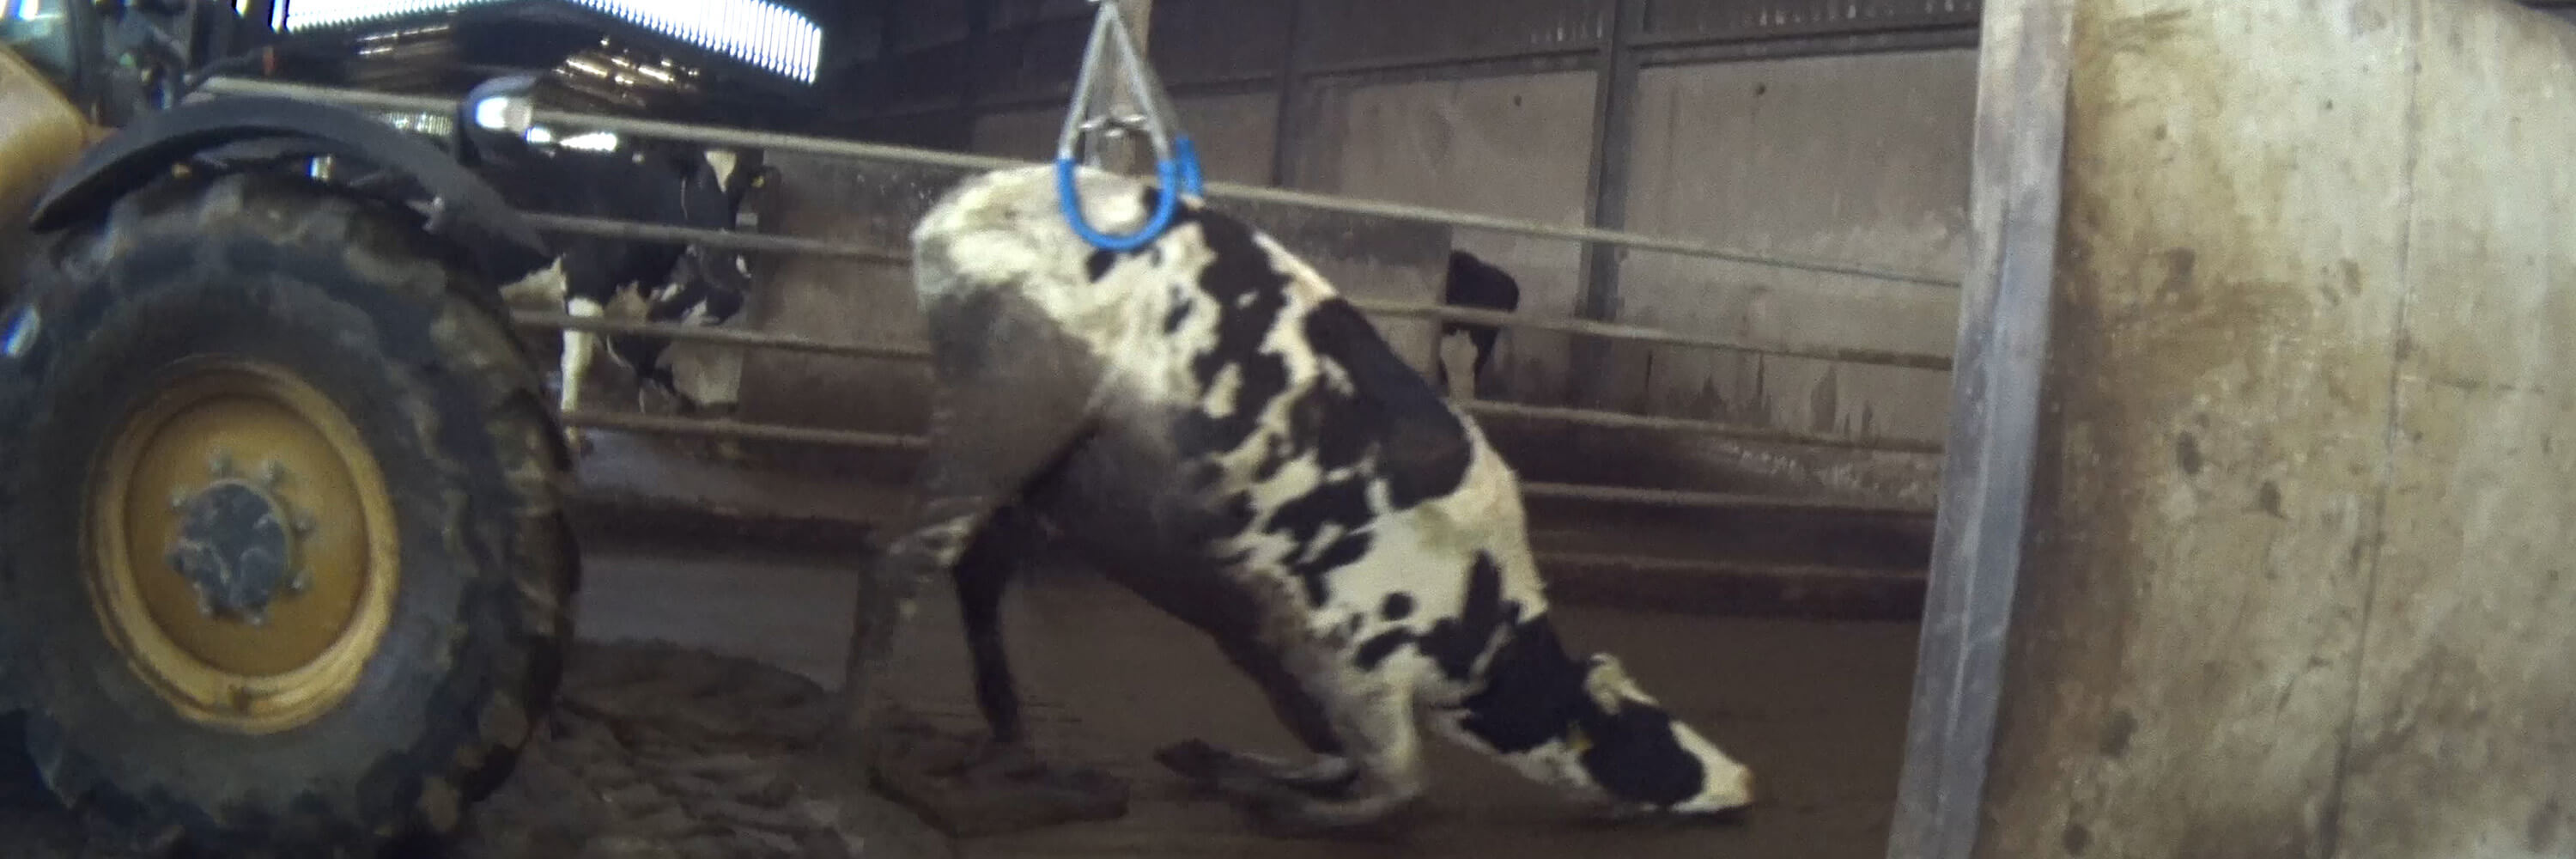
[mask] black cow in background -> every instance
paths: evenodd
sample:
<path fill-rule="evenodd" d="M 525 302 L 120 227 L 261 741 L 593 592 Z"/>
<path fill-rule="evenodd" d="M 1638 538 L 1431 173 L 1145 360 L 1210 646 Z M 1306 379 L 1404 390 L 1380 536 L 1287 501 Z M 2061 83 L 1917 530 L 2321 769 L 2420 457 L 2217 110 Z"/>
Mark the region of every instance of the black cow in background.
<path fill-rule="evenodd" d="M 607 149 L 536 144 L 495 117 L 477 115 L 482 96 L 509 88 L 533 89 L 524 77 L 490 81 L 468 96 L 458 118 L 460 160 L 500 190 L 513 205 L 525 211 L 645 222 L 712 230 L 736 230 L 747 194 L 761 182 L 764 166 L 758 153 L 661 141 L 620 140 Z M 565 233 L 555 237 L 556 264 L 504 289 L 513 306 L 557 309 L 574 316 L 718 326 L 742 311 L 751 280 L 747 254 L 692 245 Z M 675 367 L 673 344 L 665 338 L 569 331 L 563 331 L 559 407 L 568 413 L 579 409 L 583 388 L 604 340 L 610 356 L 635 374 L 639 401 L 658 392 L 689 410 L 730 410 L 738 398 L 739 353 L 728 349 L 699 349 L 706 361 Z M 586 435 L 578 428 L 566 430 L 576 451 L 589 449 Z"/>
<path fill-rule="evenodd" d="M 1449 320 L 1442 323 L 1437 381 L 1453 400 L 1475 399 L 1477 381 L 1482 378 L 1500 332 L 1497 325 Z M 1451 252 L 1442 301 L 1443 305 L 1508 313 L 1516 311 L 1521 294 L 1516 280 L 1508 272 L 1464 251 Z"/>

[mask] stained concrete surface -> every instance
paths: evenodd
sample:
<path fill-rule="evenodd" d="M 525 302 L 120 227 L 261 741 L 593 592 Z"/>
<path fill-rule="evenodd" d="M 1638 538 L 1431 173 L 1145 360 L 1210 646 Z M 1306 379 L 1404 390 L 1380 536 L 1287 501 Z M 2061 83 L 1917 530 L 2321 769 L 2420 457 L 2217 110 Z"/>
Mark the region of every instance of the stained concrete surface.
<path fill-rule="evenodd" d="M 2576 97 L 2561 82 L 2576 74 L 2576 30 L 2535 11 L 2495 0 L 2325 0 L 2297 3 L 2048 0 L 2031 20 L 2067 14 L 2069 70 L 2023 72 L 2022 80 L 2068 75 L 2061 223 L 2044 344 L 2010 339 L 2047 368 L 2035 447 L 2026 527 L 1976 857 L 2062 855 L 2357 859 L 2565 857 L 2576 821 L 2576 677 L 2566 670 L 2576 582 L 2565 575 L 2576 496 L 2562 436 L 2576 407 L 2566 214 L 2576 197 L 2562 144 L 2576 129 Z"/>
<path fill-rule="evenodd" d="M 1053 759 L 1097 765 L 1132 781 L 1137 801 L 1125 819 L 958 842 L 965 857 L 1164 856 L 1308 857 L 1360 855 L 1451 856 L 1792 856 L 1839 859 L 1882 855 L 1916 635 L 1913 624 L 1744 620 L 1581 609 L 1562 610 L 1569 639 L 1579 648 L 1617 652 L 1647 687 L 1760 773 L 1768 799 L 1745 823 L 1695 827 L 1605 826 L 1583 822 L 1546 792 L 1433 739 L 1433 814 L 1410 845 L 1270 841 L 1255 836 L 1224 806 L 1179 799 L 1176 782 L 1149 761 L 1152 749 L 1187 736 L 1280 751 L 1294 749 L 1255 691 L 1201 638 L 1095 578 L 1052 571 L 1016 593 L 1007 615 L 1037 738 Z M 858 557 L 757 551 L 725 546 L 641 549 L 591 539 L 579 618 L 585 640 L 660 639 L 780 666 L 828 685 L 838 681 Z M 926 714 L 960 729 L 974 724 L 951 594 L 934 589 L 902 645 L 900 693 Z M 23 787 L 0 789 L 0 852 L 15 857 L 71 856 L 78 842 L 65 818 Z"/>
<path fill-rule="evenodd" d="M 1884 849 L 1917 628 L 1912 624 L 1751 620 L 1576 608 L 1560 610 L 1574 647 L 1617 652 L 1647 687 L 1760 773 L 1769 801 L 1743 824 L 1706 827 L 1603 827 L 1585 823 L 1543 791 L 1457 749 L 1433 740 L 1434 817 L 1409 847 L 1275 842 L 1255 837 L 1223 806 L 1185 801 L 1147 755 L 1163 744 L 1191 736 L 1284 752 L 1293 748 L 1255 691 L 1203 639 L 1112 587 L 1076 573 L 1051 571 L 1016 592 L 1006 616 L 1024 690 L 1036 703 L 1039 740 L 1053 756 L 1101 766 L 1134 782 L 1137 801 L 1128 818 L 963 842 L 959 853 L 973 858 L 1077 855 L 1295 857 L 1351 854 L 1426 856 L 1724 856 L 1877 857 Z M 664 637 L 777 664 L 826 682 L 837 682 L 856 558 L 774 557 L 748 563 L 736 554 L 594 548 L 581 615 L 585 637 Z M 902 645 L 900 695 L 959 726 L 971 725 L 971 697 L 950 594 L 935 590 Z"/>

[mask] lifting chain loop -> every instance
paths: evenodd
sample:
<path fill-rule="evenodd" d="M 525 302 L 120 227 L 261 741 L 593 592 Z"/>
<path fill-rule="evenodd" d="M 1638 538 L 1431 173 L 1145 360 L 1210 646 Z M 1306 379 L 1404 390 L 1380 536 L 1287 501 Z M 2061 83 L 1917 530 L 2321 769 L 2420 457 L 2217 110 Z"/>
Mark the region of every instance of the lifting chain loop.
<path fill-rule="evenodd" d="M 1168 227 L 1182 195 L 1201 198 L 1204 194 L 1199 162 L 1191 139 L 1177 127 L 1176 112 L 1126 25 L 1117 0 L 1091 0 L 1099 9 L 1074 87 L 1072 101 L 1058 141 L 1056 163 L 1060 204 L 1071 228 L 1093 246 L 1112 251 L 1130 251 L 1152 241 Z M 1155 212 L 1141 230 L 1129 236 L 1111 236 L 1094 229 L 1084 215 L 1076 181 L 1078 158 L 1096 161 L 1097 147 L 1083 147 L 1086 135 L 1134 133 L 1141 131 L 1155 150 L 1159 188 Z M 1105 115 L 1112 107 L 1092 104 L 1099 64 L 1111 48 L 1119 52 L 1125 72 L 1125 83 L 1142 112 L 1125 116 Z M 1093 116 L 1095 107 L 1105 114 Z"/>

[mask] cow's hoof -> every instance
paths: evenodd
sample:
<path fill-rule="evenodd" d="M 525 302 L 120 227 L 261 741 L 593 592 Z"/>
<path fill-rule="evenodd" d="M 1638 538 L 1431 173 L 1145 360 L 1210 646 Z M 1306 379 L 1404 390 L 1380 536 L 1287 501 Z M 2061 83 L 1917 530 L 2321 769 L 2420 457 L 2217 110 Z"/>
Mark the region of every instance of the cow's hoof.
<path fill-rule="evenodd" d="M 1193 739 L 1167 745 L 1154 753 L 1153 758 L 1198 791 L 1211 794 L 1220 792 L 1219 788 L 1231 766 L 1232 756 L 1223 750 L 1202 740 Z"/>
<path fill-rule="evenodd" d="M 1153 754 L 1156 761 L 1182 778 L 1194 798 L 1216 798 L 1242 801 L 1345 800 L 1356 781 L 1353 773 L 1329 776 L 1285 775 L 1276 767 L 1194 738 L 1163 747 Z"/>

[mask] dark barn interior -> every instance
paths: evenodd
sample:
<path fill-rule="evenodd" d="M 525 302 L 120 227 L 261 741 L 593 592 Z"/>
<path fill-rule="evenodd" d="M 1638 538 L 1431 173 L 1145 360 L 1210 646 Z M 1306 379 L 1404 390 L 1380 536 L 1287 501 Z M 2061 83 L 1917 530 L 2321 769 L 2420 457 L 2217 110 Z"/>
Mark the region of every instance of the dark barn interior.
<path fill-rule="evenodd" d="M 1147 44 L 1213 179 L 1740 248 L 1736 259 L 1594 245 L 1522 233 L 1264 206 L 1243 211 L 1358 296 L 1428 303 L 1450 252 L 1470 252 L 1516 278 L 1520 300 L 1473 392 L 1478 420 L 1531 487 L 1531 536 L 1575 649 L 1617 653 L 1647 689 L 1761 774 L 1764 802 L 1740 822 L 1700 827 L 1625 827 L 1582 820 L 1541 788 L 1432 739 L 1432 816 L 1407 842 L 1359 845 L 1263 839 L 1221 805 L 1182 795 L 1150 753 L 1185 737 L 1292 750 L 1256 690 L 1197 635 L 1081 570 L 1049 571 L 1011 598 L 1009 623 L 1044 754 L 1094 764 L 1134 785 L 1133 807 L 1121 819 L 939 841 L 968 856 L 1394 855 L 1875 856 L 1884 853 L 1901 752 L 1949 388 L 1947 368 L 1963 254 L 1979 4 L 1974 0 L 1847 3 L 1836 0 L 1154 0 Z M 1049 156 L 1093 9 L 1082 0 L 793 0 L 824 34 L 811 83 L 569 1 L 470 3 L 294 33 L 276 52 L 277 79 L 448 98 L 495 73 L 544 69 L 548 107 L 1031 159 Z M 829 686 L 838 682 L 856 572 L 901 501 L 914 454 L 753 440 L 725 459 L 693 440 L 604 431 L 580 470 L 587 574 L 580 629 L 592 641 L 657 640 L 765 662 Z M 924 380 L 916 363 L 754 351 L 744 363 L 741 420 L 894 434 L 920 431 Z M 772 153 L 779 175 L 765 230 L 890 249 L 954 170 Z M 761 276 L 744 327 L 837 342 L 918 344 L 920 324 L 899 266 L 782 255 Z M 952 599 L 934 592 L 906 639 L 901 684 L 917 710 L 962 731 L 975 724 Z M 1389 316 L 1376 323 L 1426 373 L 1437 346 L 1424 320 Z"/>

